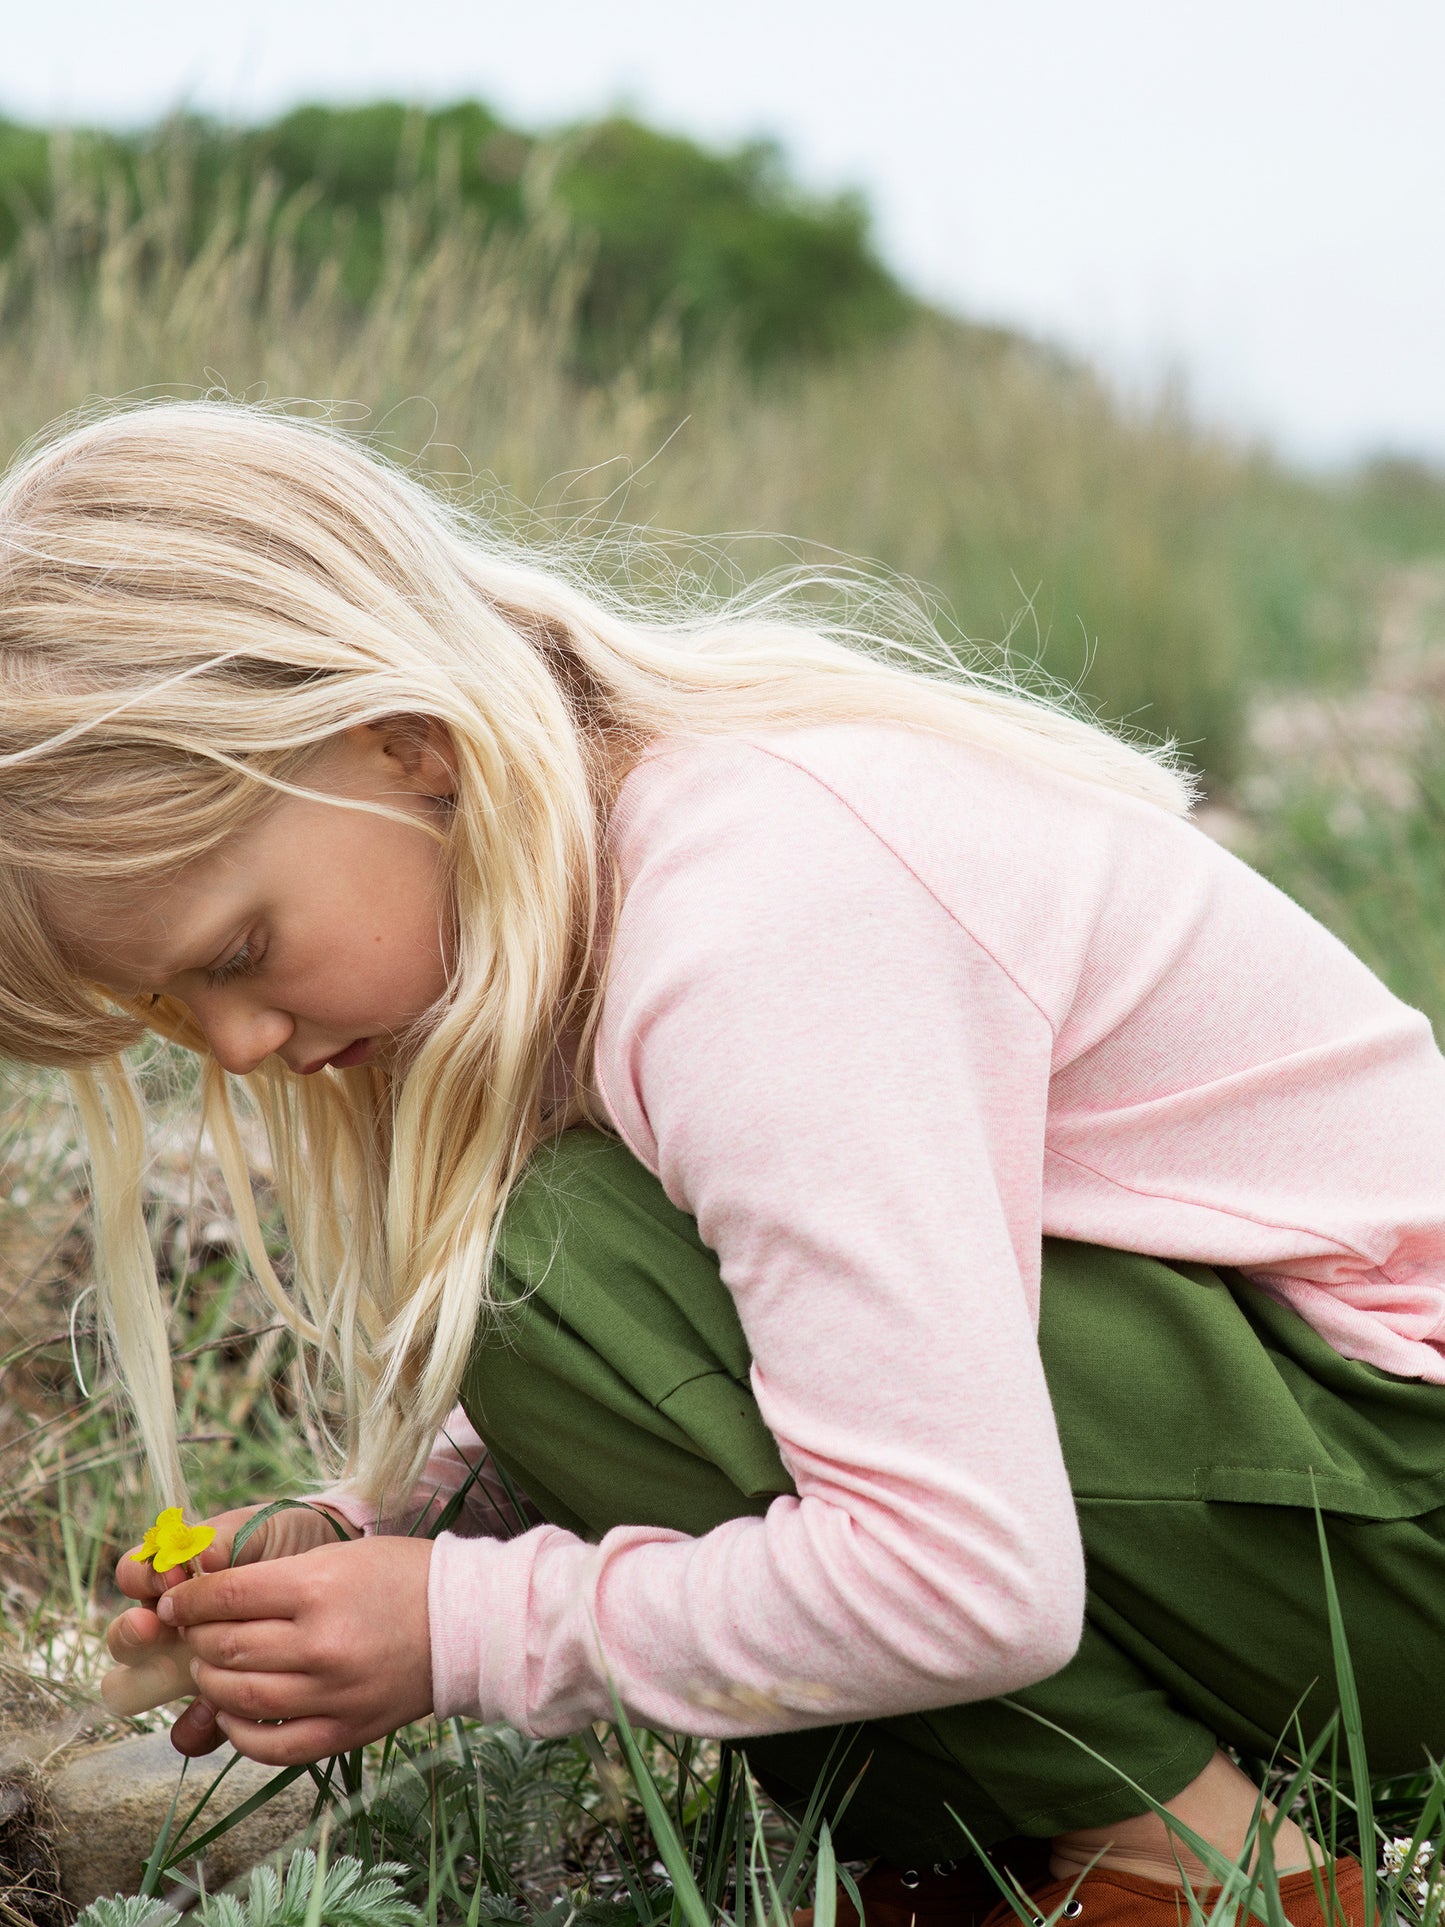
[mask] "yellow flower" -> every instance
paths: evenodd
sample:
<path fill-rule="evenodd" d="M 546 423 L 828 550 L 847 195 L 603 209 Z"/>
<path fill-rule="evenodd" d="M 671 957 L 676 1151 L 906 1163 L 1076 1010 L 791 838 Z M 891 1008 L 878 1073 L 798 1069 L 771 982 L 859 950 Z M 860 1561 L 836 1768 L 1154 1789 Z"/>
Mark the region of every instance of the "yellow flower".
<path fill-rule="evenodd" d="M 138 1563 L 152 1563 L 155 1571 L 161 1574 L 186 1563 L 208 1547 L 215 1538 L 214 1529 L 207 1527 L 186 1527 L 180 1507 L 162 1510 L 154 1525 L 147 1530 L 140 1550 L 130 1556 Z"/>

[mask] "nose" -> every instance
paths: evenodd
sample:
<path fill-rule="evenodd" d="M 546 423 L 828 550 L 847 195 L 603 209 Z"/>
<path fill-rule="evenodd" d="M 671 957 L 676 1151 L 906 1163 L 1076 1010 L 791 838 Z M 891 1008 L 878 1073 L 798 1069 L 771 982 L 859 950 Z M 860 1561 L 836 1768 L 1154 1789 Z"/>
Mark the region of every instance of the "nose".
<path fill-rule="evenodd" d="M 192 1008 L 214 1056 L 226 1071 L 235 1075 L 246 1075 L 285 1045 L 294 1032 L 294 1020 L 282 1011 L 233 998 L 200 999 Z"/>

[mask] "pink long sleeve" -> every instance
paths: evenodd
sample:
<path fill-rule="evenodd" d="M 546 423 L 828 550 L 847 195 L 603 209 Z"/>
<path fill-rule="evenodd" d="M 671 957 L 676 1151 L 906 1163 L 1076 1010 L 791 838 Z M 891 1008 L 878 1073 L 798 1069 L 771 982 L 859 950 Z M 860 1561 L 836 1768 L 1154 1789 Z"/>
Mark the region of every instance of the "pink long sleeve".
<path fill-rule="evenodd" d="M 1122 796 L 929 737 L 880 728 L 830 728 L 762 739 L 662 746 L 629 779 L 611 829 L 624 895 L 597 1050 L 598 1089 L 620 1131 L 717 1253 L 754 1357 L 753 1389 L 800 1494 L 696 1539 L 645 1527 L 617 1529 L 595 1547 L 545 1525 L 505 1543 L 442 1537 L 432 1566 L 431 1623 L 436 1704 L 553 1734 L 609 1712 L 608 1677 L 632 1714 L 652 1725 L 728 1736 L 924 1708 L 1007 1692 L 1057 1669 L 1077 1641 L 1084 1595 L 1080 1543 L 1035 1339 L 1042 1234 L 1244 1267 L 1297 1305 L 1339 1351 L 1445 1383 L 1445 1070 L 1426 1026 L 1306 914 L 1190 826 Z"/>

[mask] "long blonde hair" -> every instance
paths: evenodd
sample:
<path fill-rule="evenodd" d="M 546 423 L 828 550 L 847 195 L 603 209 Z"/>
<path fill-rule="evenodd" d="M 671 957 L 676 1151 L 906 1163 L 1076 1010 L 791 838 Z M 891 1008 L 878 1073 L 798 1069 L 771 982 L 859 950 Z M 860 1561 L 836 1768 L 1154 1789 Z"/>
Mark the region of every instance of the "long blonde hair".
<path fill-rule="evenodd" d="M 495 1227 L 510 1188 L 543 1131 L 543 1079 L 560 1034 L 595 1017 L 602 952 L 599 871 L 607 760 L 657 737 L 887 719 L 1005 751 L 1182 812 L 1191 796 L 1169 746 L 1137 747 L 996 677 L 960 669 L 915 606 L 896 601 L 888 636 L 820 625 L 774 586 L 719 604 L 657 610 L 588 583 L 564 561 L 527 552 L 322 422 L 231 403 L 163 403 L 105 413 L 30 450 L 0 485 L 0 1054 L 68 1070 L 90 1144 L 98 1271 L 111 1339 L 158 1484 L 182 1494 L 165 1318 L 142 1213 L 146 1144 L 143 1104 L 124 1056 L 151 1028 L 202 1052 L 204 1110 L 254 1271 L 288 1320 L 334 1373 L 345 1399 L 344 1472 L 369 1497 L 406 1489 L 454 1395 L 488 1295 Z M 426 718 L 448 731 L 456 758 L 456 804 L 444 833 L 458 944 L 450 992 L 398 1068 L 292 1077 L 273 1059 L 246 1079 L 263 1122 L 295 1264 L 287 1287 L 269 1263 L 231 1087 L 182 1004 L 126 1005 L 68 970 L 44 919 L 45 890 L 56 885 L 147 886 L 218 845 L 305 777 L 319 746 L 345 728 L 399 717 Z"/>

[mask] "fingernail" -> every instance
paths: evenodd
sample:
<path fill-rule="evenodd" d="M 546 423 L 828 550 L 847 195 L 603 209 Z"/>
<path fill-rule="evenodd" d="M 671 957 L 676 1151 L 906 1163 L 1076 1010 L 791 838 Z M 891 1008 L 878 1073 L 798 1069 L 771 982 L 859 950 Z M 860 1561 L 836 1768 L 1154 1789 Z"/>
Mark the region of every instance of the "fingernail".
<path fill-rule="evenodd" d="M 173 1602 L 168 1593 L 163 1595 L 157 1603 L 155 1610 L 158 1618 L 165 1624 L 170 1625 L 174 1623 L 175 1611 Z"/>
<path fill-rule="evenodd" d="M 201 1663 L 198 1658 L 193 1658 L 189 1664 L 189 1672 L 192 1679 L 198 1683 L 199 1679 L 199 1669 Z"/>

